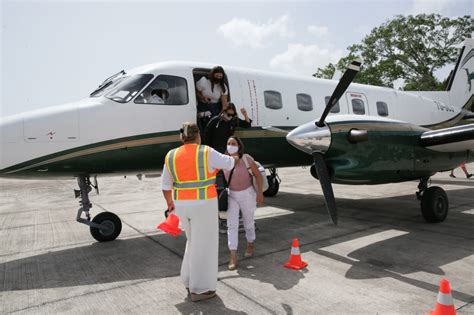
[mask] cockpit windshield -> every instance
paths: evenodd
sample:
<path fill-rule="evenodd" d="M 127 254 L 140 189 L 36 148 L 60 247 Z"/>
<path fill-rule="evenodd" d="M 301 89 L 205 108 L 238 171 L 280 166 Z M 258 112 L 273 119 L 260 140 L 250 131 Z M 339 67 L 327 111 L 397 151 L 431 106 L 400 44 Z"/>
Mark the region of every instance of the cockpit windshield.
<path fill-rule="evenodd" d="M 107 90 L 108 93 L 104 96 L 112 100 L 120 103 L 124 103 L 128 102 L 153 78 L 153 74 L 139 74 L 135 75 L 124 77 L 118 82 L 111 85 Z"/>

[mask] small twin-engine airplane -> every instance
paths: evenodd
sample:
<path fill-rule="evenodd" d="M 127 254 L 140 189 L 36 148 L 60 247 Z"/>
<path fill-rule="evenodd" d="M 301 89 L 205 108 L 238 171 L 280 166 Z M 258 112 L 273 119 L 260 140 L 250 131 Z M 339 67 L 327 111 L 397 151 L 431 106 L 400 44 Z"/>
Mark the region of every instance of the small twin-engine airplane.
<path fill-rule="evenodd" d="M 332 222 L 337 223 L 337 211 L 331 183 L 352 184 L 379 184 L 419 180 L 417 196 L 421 201 L 421 212 L 427 222 L 440 222 L 446 218 L 448 211 L 448 198 L 441 187 L 428 187 L 430 177 L 437 172 L 451 169 L 474 158 L 474 123 L 455 126 L 473 115 L 468 109 L 473 105 L 472 83 L 474 67 L 474 39 L 467 39 L 464 43 L 446 92 L 406 92 L 393 89 L 351 83 L 361 64 L 353 61 L 339 82 L 328 80 L 286 75 L 233 67 L 225 67 L 230 99 L 239 107 L 245 107 L 253 120 L 252 128 L 238 131 L 238 135 L 244 139 L 248 151 L 269 170 L 267 196 L 276 195 L 280 182 L 276 169 L 280 167 L 311 165 L 311 174 L 320 180 Z M 77 177 L 79 190 L 74 191 L 81 201 L 76 220 L 89 226 L 92 236 L 99 241 L 113 241 L 121 232 L 121 220 L 111 212 L 100 213 L 91 220 L 89 193 L 97 184 L 97 174 L 140 174 L 160 171 L 166 154 L 170 149 L 180 145 L 178 129 L 184 121 L 197 120 L 195 83 L 210 70 L 211 65 L 183 62 L 165 62 L 140 67 L 127 72 L 121 71 L 107 79 L 87 98 L 78 102 L 37 110 L 3 118 L 0 122 L 1 151 L 0 156 L 0 177 L 33 178 Z M 152 91 L 165 90 L 158 98 L 152 98 Z"/>

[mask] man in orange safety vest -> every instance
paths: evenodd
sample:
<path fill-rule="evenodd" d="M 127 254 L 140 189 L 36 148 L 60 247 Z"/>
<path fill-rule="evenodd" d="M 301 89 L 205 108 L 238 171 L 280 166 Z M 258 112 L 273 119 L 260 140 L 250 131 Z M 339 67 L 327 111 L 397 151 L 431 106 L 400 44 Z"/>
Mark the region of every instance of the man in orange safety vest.
<path fill-rule="evenodd" d="M 170 212 L 173 211 L 180 219 L 181 225 L 185 232 L 187 239 L 186 247 L 181 268 L 181 278 L 191 297 L 192 302 L 208 299 L 216 296 L 216 291 L 218 267 L 218 210 L 217 193 L 215 185 L 216 175 L 219 169 L 229 170 L 233 168 L 235 161 L 232 157 L 221 154 L 210 147 L 201 144 L 200 132 L 197 124 L 185 122 L 180 131 L 183 145 L 168 152 L 163 169 L 162 180 L 162 190 Z"/>

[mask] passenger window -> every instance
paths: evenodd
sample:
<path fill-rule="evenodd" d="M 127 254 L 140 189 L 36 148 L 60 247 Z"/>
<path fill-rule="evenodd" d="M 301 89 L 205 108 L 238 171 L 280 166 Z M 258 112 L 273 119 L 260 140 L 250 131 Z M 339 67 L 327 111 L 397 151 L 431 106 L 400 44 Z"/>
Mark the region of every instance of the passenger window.
<path fill-rule="evenodd" d="M 160 75 L 135 99 L 135 103 L 140 104 L 167 105 L 184 105 L 188 104 L 188 88 L 186 79 L 180 77 L 167 75 Z"/>
<path fill-rule="evenodd" d="M 388 108 L 387 104 L 385 102 L 377 101 L 376 103 L 378 115 L 383 116 L 387 116 L 389 115 Z"/>
<path fill-rule="evenodd" d="M 339 113 L 340 111 L 339 100 L 335 105 L 330 111 L 330 113 Z M 330 96 L 326 96 L 325 99 L 325 107 L 328 103 L 330 98 Z"/>
<path fill-rule="evenodd" d="M 274 109 L 280 109 L 283 107 L 281 93 L 276 91 L 264 91 L 264 97 L 265 105 L 267 108 Z"/>
<path fill-rule="evenodd" d="M 313 105 L 311 95 L 301 93 L 296 95 L 297 102 L 297 106 L 299 110 L 305 111 L 309 111 L 313 110 Z"/>
<path fill-rule="evenodd" d="M 359 115 L 364 115 L 365 113 L 365 109 L 364 102 L 360 99 L 352 99 L 352 103 L 353 113 Z"/>

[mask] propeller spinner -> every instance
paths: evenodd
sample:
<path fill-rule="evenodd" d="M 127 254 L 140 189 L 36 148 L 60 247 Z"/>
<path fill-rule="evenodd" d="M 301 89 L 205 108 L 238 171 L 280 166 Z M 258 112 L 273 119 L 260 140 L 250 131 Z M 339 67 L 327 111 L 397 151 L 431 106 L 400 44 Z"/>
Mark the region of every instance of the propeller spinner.
<path fill-rule="evenodd" d="M 325 120 L 330 111 L 337 103 L 357 74 L 360 70 L 361 62 L 354 59 L 348 67 L 327 103 L 324 111 L 319 120 L 304 124 L 291 131 L 286 138 L 289 143 L 298 149 L 313 156 L 315 169 L 319 179 L 325 199 L 326 206 L 333 224 L 337 225 L 338 219 L 336 203 L 328 170 L 324 157 L 324 153 L 326 153 L 331 143 L 331 132 L 329 128 L 325 123 Z"/>

